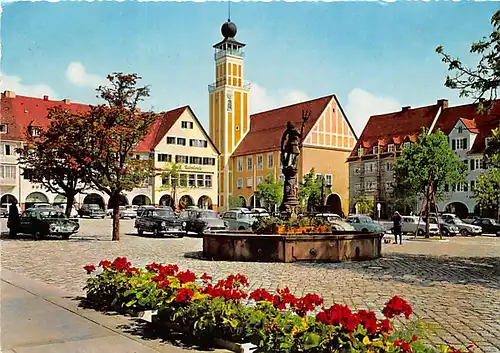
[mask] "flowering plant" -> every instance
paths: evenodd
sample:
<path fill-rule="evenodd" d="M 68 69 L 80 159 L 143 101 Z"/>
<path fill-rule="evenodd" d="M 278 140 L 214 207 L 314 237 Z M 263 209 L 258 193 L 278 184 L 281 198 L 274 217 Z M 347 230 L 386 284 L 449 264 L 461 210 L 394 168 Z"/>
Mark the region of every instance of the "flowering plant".
<path fill-rule="evenodd" d="M 275 294 L 260 287 L 247 294 L 246 290 L 250 285 L 248 280 L 243 274 L 232 274 L 215 282 L 205 273 L 199 276 L 189 270 L 181 271 L 177 265 L 165 265 L 154 263 L 147 265 L 144 270 L 133 267 L 127 259 L 119 257 L 112 262 L 104 260 L 99 263 L 102 273 L 88 279 L 86 289 L 88 299 L 93 301 L 101 310 L 110 307 L 136 311 L 157 309 L 160 322 L 170 323 L 189 329 L 192 335 L 201 339 L 222 338 L 233 341 L 254 343 L 258 348 L 256 352 L 276 352 L 345 353 L 350 352 L 383 353 L 436 353 L 435 349 L 424 344 L 417 335 L 407 331 L 396 330 L 392 321 L 396 317 L 404 316 L 408 320 L 412 314 L 412 307 L 403 299 L 396 295 L 388 301 L 382 311 L 383 317 L 377 317 L 376 312 L 365 310 L 352 311 L 347 305 L 334 304 L 325 308 L 323 299 L 313 292 L 297 298 L 288 287 L 277 289 Z M 465 351 L 450 347 L 442 347 L 440 353 L 459 353 L 472 352 L 471 346 Z M 84 270 L 91 274 L 96 271 L 95 265 L 85 265 Z"/>

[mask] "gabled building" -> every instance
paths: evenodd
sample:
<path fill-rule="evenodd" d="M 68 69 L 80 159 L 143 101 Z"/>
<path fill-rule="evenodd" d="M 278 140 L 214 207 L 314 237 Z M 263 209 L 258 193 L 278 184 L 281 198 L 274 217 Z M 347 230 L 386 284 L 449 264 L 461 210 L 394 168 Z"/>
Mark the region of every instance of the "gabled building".
<path fill-rule="evenodd" d="M 467 184 L 447 187 L 449 191 L 445 201 L 437 206 L 440 211 L 456 212 L 462 216 L 474 212 L 476 202 L 473 198 L 471 190 L 477 177 L 483 171 L 482 156 L 487 138 L 491 135 L 491 131 L 500 121 L 498 104 L 488 115 L 480 115 L 477 111 L 477 106 L 473 104 L 454 107 L 448 107 L 448 100 L 440 99 L 433 105 L 418 108 L 404 107 L 399 111 L 370 117 L 347 161 L 349 165 L 349 191 L 351 207 L 351 212 L 356 212 L 356 201 L 361 197 L 374 201 L 374 205 L 380 204 L 382 218 L 388 217 L 394 210 L 392 206 L 393 198 L 394 175 L 393 166 L 396 158 L 406 144 L 415 142 L 423 127 L 427 128 L 431 132 L 442 130 L 449 138 L 450 146 L 468 166 Z M 414 212 L 419 211 L 421 206 L 420 202 L 413 208 Z"/>
<path fill-rule="evenodd" d="M 168 162 L 177 162 L 182 164 L 180 179 L 181 187 L 177 188 L 176 200 L 186 205 L 197 205 L 207 208 L 217 208 L 217 162 L 219 153 L 190 107 L 186 106 L 168 112 L 159 114 L 149 133 L 138 144 L 133 152 L 138 159 L 154 159 L 156 168 L 160 169 Z M 60 101 L 51 100 L 46 96 L 39 98 L 20 96 L 11 91 L 5 91 L 1 97 L 0 150 L 0 204 L 9 204 L 15 199 L 23 207 L 42 202 L 54 204 L 65 204 L 65 196 L 49 193 L 40 185 L 29 182 L 19 166 L 15 150 L 24 144 L 28 132 L 35 135 L 48 126 L 47 110 L 56 106 L 62 106 L 75 112 L 84 112 L 90 106 L 71 102 L 67 99 Z M 168 205 L 173 203 L 170 182 L 159 177 L 145 180 L 141 186 L 124 194 L 121 204 L 161 204 Z M 108 206 L 109 196 L 97 190 L 88 190 L 86 194 L 77 196 L 76 204 L 96 203 L 104 208 Z"/>
<path fill-rule="evenodd" d="M 234 38 L 237 32 L 235 24 L 229 21 L 220 28 L 224 39 L 215 45 L 216 82 L 209 86 L 210 118 L 210 134 L 221 154 L 219 169 L 219 206 L 227 210 L 231 205 L 231 200 L 239 198 L 243 204 L 250 208 L 265 206 L 254 196 L 258 186 L 269 173 L 277 179 L 282 179 L 280 160 L 280 142 L 288 120 L 300 129 L 303 110 L 310 110 L 311 114 L 304 128 L 304 143 L 298 163 L 299 169 L 299 181 L 314 167 L 318 178 L 324 176 L 332 191 L 326 198 L 331 212 L 340 213 L 348 211 L 348 169 L 345 161 L 356 141 L 356 136 L 336 96 L 331 95 L 268 111 L 250 115 L 248 105 L 251 86 L 243 80 L 244 54 L 242 49 L 245 45 Z"/>

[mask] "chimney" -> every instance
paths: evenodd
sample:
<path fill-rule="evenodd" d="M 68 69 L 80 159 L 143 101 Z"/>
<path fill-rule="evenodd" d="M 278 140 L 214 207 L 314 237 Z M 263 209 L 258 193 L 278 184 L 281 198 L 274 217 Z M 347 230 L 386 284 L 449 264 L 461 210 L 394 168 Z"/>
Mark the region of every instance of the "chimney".
<path fill-rule="evenodd" d="M 44 95 L 43 98 L 44 101 L 48 101 L 49 100 L 49 96 L 48 95 Z"/>
<path fill-rule="evenodd" d="M 402 107 L 402 109 L 403 113 L 404 111 L 408 111 L 411 107 L 412 106 L 406 106 Z"/>
<path fill-rule="evenodd" d="M 448 100 L 446 99 L 441 99 L 437 100 L 437 105 L 443 109 L 447 109 L 448 107 Z"/>
<path fill-rule="evenodd" d="M 70 104 L 71 103 L 70 99 L 66 99 L 68 98 L 64 99 L 63 98 L 63 102 L 66 104 Z"/>
<path fill-rule="evenodd" d="M 4 94 L 6 98 L 14 98 L 16 97 L 16 93 L 14 91 L 6 90 L 5 90 Z"/>

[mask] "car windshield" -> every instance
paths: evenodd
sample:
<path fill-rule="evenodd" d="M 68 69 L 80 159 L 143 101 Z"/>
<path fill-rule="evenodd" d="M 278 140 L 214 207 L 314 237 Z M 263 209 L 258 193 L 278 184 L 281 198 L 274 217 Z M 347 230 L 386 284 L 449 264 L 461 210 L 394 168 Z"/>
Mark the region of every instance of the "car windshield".
<path fill-rule="evenodd" d="M 197 216 L 198 218 L 207 219 L 215 219 L 217 218 L 217 214 L 215 212 L 207 211 L 200 211 Z"/>
<path fill-rule="evenodd" d="M 44 219 L 45 218 L 66 218 L 65 214 L 63 212 L 56 210 L 44 210 L 39 212 L 40 218 Z"/>
<path fill-rule="evenodd" d="M 153 210 L 153 216 L 168 218 L 171 218 L 175 216 L 175 214 L 171 211 L 167 209 L 159 209 L 157 210 Z"/>
<path fill-rule="evenodd" d="M 100 209 L 99 205 L 93 204 L 91 204 L 87 206 L 89 207 L 87 208 L 92 209 Z"/>

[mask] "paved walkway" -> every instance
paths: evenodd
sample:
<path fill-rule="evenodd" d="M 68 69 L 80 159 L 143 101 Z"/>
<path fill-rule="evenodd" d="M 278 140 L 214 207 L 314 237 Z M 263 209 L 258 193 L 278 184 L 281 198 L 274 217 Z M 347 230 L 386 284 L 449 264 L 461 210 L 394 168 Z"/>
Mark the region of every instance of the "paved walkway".
<path fill-rule="evenodd" d="M 479 353 L 500 353 L 500 237 L 456 237 L 443 242 L 437 241 L 404 241 L 403 245 L 383 244 L 383 258 L 366 262 L 334 264 L 295 263 L 297 264 L 206 261 L 195 258 L 202 248 L 202 239 L 187 238 L 177 239 L 141 237 L 134 234 L 133 221 L 121 221 L 121 241 L 111 242 L 111 220 L 82 220 L 80 233 L 68 241 L 58 240 L 34 241 L 30 238 L 0 241 L 2 267 L 69 291 L 73 296 L 82 295 L 87 276 L 81 267 L 89 263 L 97 264 L 101 259 L 113 259 L 118 256 L 126 256 L 133 264 L 141 267 L 153 261 L 165 263 L 177 263 L 179 267 L 200 273 L 205 272 L 221 277 L 237 272 L 245 273 L 254 287 L 263 287 L 273 290 L 278 286 L 288 285 L 294 293 L 316 292 L 324 297 L 327 303 L 344 303 L 356 308 L 366 308 L 379 311 L 390 297 L 398 295 L 408 300 L 414 309 L 415 315 L 434 328 L 429 335 L 430 342 L 457 345 L 477 344 Z"/>
<path fill-rule="evenodd" d="M 68 293 L 34 280 L 28 279 L 8 270 L 2 269 L 1 276 L 1 331 L 0 335 L 1 353 L 107 353 L 111 352 L 130 353 L 183 353 L 192 352 L 163 343 L 158 339 L 143 339 L 131 333 L 133 326 L 133 320 L 117 315 L 106 315 L 90 310 L 86 310 L 78 307 L 78 301 L 70 297 Z"/>

